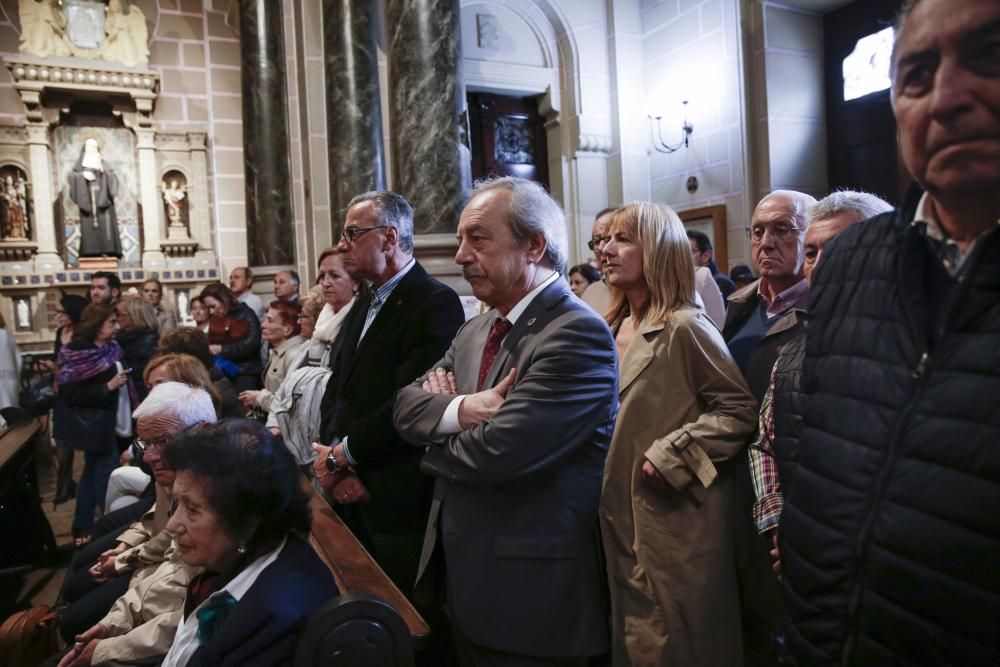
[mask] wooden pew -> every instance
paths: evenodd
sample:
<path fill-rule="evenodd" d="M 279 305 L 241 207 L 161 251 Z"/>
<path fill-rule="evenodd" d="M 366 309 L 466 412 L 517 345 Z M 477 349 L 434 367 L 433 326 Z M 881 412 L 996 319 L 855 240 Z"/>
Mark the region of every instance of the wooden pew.
<path fill-rule="evenodd" d="M 320 494 L 303 477 L 303 488 L 309 494 L 312 519 L 309 541 L 318 555 L 330 569 L 341 592 L 340 596 L 323 607 L 309 622 L 301 635 L 294 663 L 296 667 L 311 667 L 315 665 L 376 665 L 412 667 L 414 647 L 419 645 L 430 635 L 430 628 L 410 602 L 388 577 Z"/>

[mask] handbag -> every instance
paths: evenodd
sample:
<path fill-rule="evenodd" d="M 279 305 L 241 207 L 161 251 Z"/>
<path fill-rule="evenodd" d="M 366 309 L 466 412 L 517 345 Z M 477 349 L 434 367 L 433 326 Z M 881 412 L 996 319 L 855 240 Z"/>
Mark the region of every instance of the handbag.
<path fill-rule="evenodd" d="M 236 318 L 214 316 L 209 319 L 209 324 L 208 335 L 210 344 L 224 344 L 238 341 L 244 338 L 249 332 L 249 322 Z"/>
<path fill-rule="evenodd" d="M 44 373 L 26 387 L 22 389 L 19 395 L 19 401 L 21 406 L 36 416 L 44 415 L 54 406 L 57 398 L 57 393 L 54 386 L 54 373 Z"/>

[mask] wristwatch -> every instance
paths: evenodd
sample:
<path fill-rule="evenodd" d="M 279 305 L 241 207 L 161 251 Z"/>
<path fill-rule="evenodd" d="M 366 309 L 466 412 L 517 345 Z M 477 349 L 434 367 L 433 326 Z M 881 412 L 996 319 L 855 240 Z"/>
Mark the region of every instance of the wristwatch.
<path fill-rule="evenodd" d="M 325 460 L 327 470 L 332 473 L 336 474 L 348 466 L 343 466 L 339 464 L 334 456 L 332 449 Z"/>

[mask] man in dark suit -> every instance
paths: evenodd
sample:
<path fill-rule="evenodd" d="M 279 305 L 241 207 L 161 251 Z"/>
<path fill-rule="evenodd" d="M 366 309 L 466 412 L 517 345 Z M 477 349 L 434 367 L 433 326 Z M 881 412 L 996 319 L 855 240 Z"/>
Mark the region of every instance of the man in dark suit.
<path fill-rule="evenodd" d="M 430 276 L 413 257 L 412 209 L 403 197 L 391 192 L 369 192 L 354 198 L 349 205 L 340 247 L 345 268 L 355 280 L 368 280 L 372 293 L 354 306 L 340 335 L 344 339 L 331 363 L 333 371 L 322 400 L 321 445 L 313 445 L 318 454 L 314 467 L 321 483 L 336 503 L 351 506 L 345 514 L 352 529 L 390 578 L 405 593 L 412 595 L 425 525 L 431 500 L 432 482 L 418 470 L 421 453 L 401 439 L 392 425 L 392 410 L 395 391 L 411 382 L 445 351 L 465 317 L 456 292 Z"/>
<path fill-rule="evenodd" d="M 608 649 L 603 592 L 604 571 L 598 552 L 597 512 L 604 464 L 617 410 L 617 362 L 614 341 L 605 322 L 572 294 L 560 274 L 566 263 L 566 231 L 562 210 L 537 183 L 509 177 L 478 185 L 460 219 L 457 259 L 476 296 L 495 308 L 464 326 L 441 361 L 396 396 L 395 423 L 403 438 L 427 450 L 421 469 L 438 479 L 421 561 L 422 573 L 440 537 L 444 555 L 449 613 L 459 659 L 463 665 L 577 665 Z"/>

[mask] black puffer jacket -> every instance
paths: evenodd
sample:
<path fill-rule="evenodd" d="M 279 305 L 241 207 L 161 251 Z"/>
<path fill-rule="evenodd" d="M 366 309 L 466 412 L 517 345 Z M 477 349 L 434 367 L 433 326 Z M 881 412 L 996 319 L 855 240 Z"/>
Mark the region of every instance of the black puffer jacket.
<path fill-rule="evenodd" d="M 1000 665 L 1000 229 L 994 228 L 976 247 L 967 279 L 960 285 L 947 272 L 920 230 L 910 224 L 920 192 L 913 192 L 903 213 L 890 212 L 848 229 L 827 246 L 813 284 L 803 384 L 806 406 L 796 480 L 782 514 L 780 536 L 788 603 L 794 626 L 790 641 L 801 664 L 886 665 Z"/>
<path fill-rule="evenodd" d="M 773 404 L 774 431 L 773 450 L 778 466 L 782 492 L 786 497 L 790 492 L 798 459 L 798 449 L 804 405 L 804 397 L 801 390 L 801 375 L 805 352 L 805 331 L 801 330 L 798 335 L 782 348 L 774 369 L 775 392 L 772 398 Z"/>

